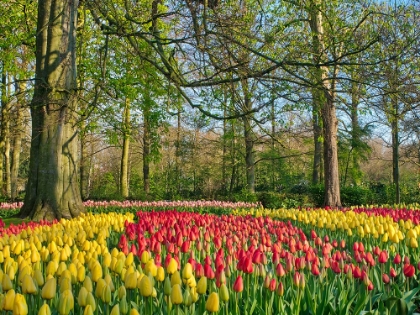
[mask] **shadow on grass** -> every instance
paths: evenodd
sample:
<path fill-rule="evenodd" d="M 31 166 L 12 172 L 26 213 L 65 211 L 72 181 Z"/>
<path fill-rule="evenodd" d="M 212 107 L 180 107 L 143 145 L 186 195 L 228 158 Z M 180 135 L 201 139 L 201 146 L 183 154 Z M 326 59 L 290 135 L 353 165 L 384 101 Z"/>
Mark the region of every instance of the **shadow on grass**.
<path fill-rule="evenodd" d="M 5 227 L 7 227 L 11 225 L 11 224 L 16 225 L 17 225 L 24 222 L 30 222 L 30 220 L 29 218 L 23 219 L 16 217 L 9 217 L 11 218 L 6 218 L 2 219 L 5 224 Z"/>

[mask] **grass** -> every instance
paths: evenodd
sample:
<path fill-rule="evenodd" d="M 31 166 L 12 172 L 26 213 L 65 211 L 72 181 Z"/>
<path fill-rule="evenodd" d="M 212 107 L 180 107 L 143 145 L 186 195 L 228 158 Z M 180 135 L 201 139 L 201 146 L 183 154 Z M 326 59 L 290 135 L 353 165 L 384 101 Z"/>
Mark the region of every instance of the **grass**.
<path fill-rule="evenodd" d="M 13 217 L 9 217 L 11 218 L 6 218 L 2 219 L 5 224 L 6 227 L 10 226 L 12 224 L 17 225 L 23 222 L 30 222 L 30 220 L 28 219 L 24 219 Z"/>

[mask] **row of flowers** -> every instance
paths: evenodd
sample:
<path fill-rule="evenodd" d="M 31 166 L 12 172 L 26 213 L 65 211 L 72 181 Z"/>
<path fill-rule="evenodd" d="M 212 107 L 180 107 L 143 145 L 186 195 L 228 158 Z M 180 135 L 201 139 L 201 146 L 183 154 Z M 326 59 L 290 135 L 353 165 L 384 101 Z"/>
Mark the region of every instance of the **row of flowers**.
<path fill-rule="evenodd" d="M 295 214 L 293 221 L 303 226 L 298 226 L 289 221 L 275 220 L 273 213 L 253 213 L 250 209 L 247 214 L 219 216 L 176 211 L 154 212 L 138 212 L 135 219 L 134 214 L 87 214 L 72 220 L 62 220 L 52 223 L 30 224 L 11 233 L 5 233 L 0 239 L 0 278 L 1 282 L 0 309 L 18 314 L 49 314 L 56 311 L 60 314 L 202 314 L 209 313 L 230 314 L 302 314 L 346 313 L 358 314 L 384 308 L 390 313 L 409 314 L 416 310 L 419 268 L 418 259 L 407 250 L 401 242 L 391 249 L 388 243 L 365 237 L 354 241 L 355 235 L 347 235 L 351 228 L 335 234 L 325 226 L 319 227 L 301 212 Z M 397 224 L 402 232 L 405 228 L 405 222 Z M 353 221 L 361 214 L 354 214 Z M 353 214 L 340 212 L 345 216 Z"/>

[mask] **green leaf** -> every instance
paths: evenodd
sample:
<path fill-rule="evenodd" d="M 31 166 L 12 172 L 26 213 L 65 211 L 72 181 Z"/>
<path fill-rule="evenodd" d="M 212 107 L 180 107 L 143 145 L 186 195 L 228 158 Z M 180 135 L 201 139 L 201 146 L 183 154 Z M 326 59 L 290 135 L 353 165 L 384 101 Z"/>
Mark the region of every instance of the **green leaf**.
<path fill-rule="evenodd" d="M 251 307 L 249 315 L 252 315 L 257 305 L 257 301 L 255 298 Z"/>

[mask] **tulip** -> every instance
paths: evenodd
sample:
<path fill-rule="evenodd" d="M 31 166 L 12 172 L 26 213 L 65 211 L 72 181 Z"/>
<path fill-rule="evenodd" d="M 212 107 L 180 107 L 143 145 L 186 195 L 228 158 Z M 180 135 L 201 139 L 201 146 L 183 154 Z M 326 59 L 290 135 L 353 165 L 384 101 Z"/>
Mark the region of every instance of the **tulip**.
<path fill-rule="evenodd" d="M 382 275 L 382 279 L 385 284 L 388 284 L 390 281 L 390 277 L 386 274 L 385 273 Z"/>
<path fill-rule="evenodd" d="M 73 295 L 71 290 L 64 290 L 60 295 L 58 305 L 58 311 L 60 315 L 68 315 L 70 312 L 74 307 L 74 300 Z"/>
<path fill-rule="evenodd" d="M 274 278 L 270 280 L 269 289 L 272 293 L 276 288 L 277 282 L 276 284 L 276 279 Z"/>
<path fill-rule="evenodd" d="M 123 314 L 127 314 L 129 309 L 129 306 L 127 301 L 126 296 L 122 296 L 124 297 L 121 299 L 119 304 L 120 308 L 120 312 Z"/>
<path fill-rule="evenodd" d="M 13 304 L 13 315 L 27 315 L 28 313 L 28 306 L 24 296 L 21 294 L 17 293 L 15 296 Z"/>
<path fill-rule="evenodd" d="M 205 307 L 208 312 L 218 312 L 219 310 L 219 297 L 217 293 L 216 292 L 212 292 L 209 296 L 206 303 Z"/>
<path fill-rule="evenodd" d="M 164 283 L 164 293 L 167 297 L 168 296 L 171 294 L 172 288 L 171 283 L 169 277 L 166 277 Z"/>
<path fill-rule="evenodd" d="M 44 303 L 41 307 L 38 312 L 38 315 L 52 315 L 51 310 L 48 304 Z"/>
<path fill-rule="evenodd" d="M 96 311 L 96 300 L 92 293 L 93 292 L 88 292 L 87 296 L 86 297 L 86 307 L 90 307 L 94 313 L 95 309 Z"/>
<path fill-rule="evenodd" d="M 27 274 L 23 277 L 22 284 L 22 293 L 27 294 L 36 294 L 37 292 L 37 288 L 33 279 L 29 274 Z"/>
<path fill-rule="evenodd" d="M 229 292 L 227 287 L 226 284 L 223 283 L 220 287 L 219 290 L 219 294 L 221 301 L 226 302 L 229 300 Z"/>
<path fill-rule="evenodd" d="M 284 294 L 284 287 L 282 282 L 280 280 L 277 288 L 277 291 L 276 291 L 279 296 L 283 296 Z"/>
<path fill-rule="evenodd" d="M 176 284 L 172 286 L 171 296 L 171 300 L 172 304 L 177 305 L 182 304 L 183 300 L 182 292 L 180 284 Z"/>
<path fill-rule="evenodd" d="M 193 276 L 192 265 L 189 263 L 187 263 L 184 267 L 182 273 L 182 277 L 185 279 L 187 279 Z"/>
<path fill-rule="evenodd" d="M 233 286 L 233 290 L 238 293 L 242 292 L 244 288 L 243 279 L 241 275 L 238 275 L 238 276 L 235 281 Z"/>
<path fill-rule="evenodd" d="M 393 260 L 394 264 L 400 264 L 402 260 L 400 255 L 401 254 L 397 253 Z"/>
<path fill-rule="evenodd" d="M 8 274 L 4 274 L 3 276 L 2 283 L 2 287 L 3 291 L 8 291 L 12 289 L 13 289 L 13 285 L 11 280 Z"/>
<path fill-rule="evenodd" d="M 48 300 L 52 299 L 55 297 L 56 293 L 57 282 L 55 278 L 49 278 L 51 279 L 47 280 L 43 287 L 41 291 L 41 295 L 43 299 Z"/>
<path fill-rule="evenodd" d="M 409 264 L 405 264 L 403 268 L 403 272 L 406 277 L 409 278 L 413 277 L 415 273 L 415 267 L 413 265 Z"/>
<path fill-rule="evenodd" d="M 151 296 L 153 292 L 153 287 L 150 278 L 147 276 L 143 276 L 143 277 L 140 284 L 140 293 L 143 297 L 147 297 Z"/>
<path fill-rule="evenodd" d="M 163 267 L 161 266 L 160 265 L 157 269 L 156 278 L 155 276 L 156 281 L 161 282 L 163 282 L 165 278 L 165 272 Z"/>
<path fill-rule="evenodd" d="M 390 276 L 393 278 L 397 277 L 397 273 L 393 267 L 391 267 L 390 270 Z"/>
<path fill-rule="evenodd" d="M 132 308 L 129 313 L 129 315 L 140 315 L 138 311 L 136 309 Z"/>
<path fill-rule="evenodd" d="M 120 313 L 119 304 L 116 304 L 112 309 L 110 315 L 120 315 Z"/>
<path fill-rule="evenodd" d="M 175 273 L 178 269 L 178 265 L 177 261 L 173 258 L 171 258 L 167 267 L 167 273 L 171 275 Z"/>
<path fill-rule="evenodd" d="M 83 286 L 87 289 L 88 292 L 93 292 L 93 284 L 90 277 L 88 276 L 86 277 L 85 278 L 83 282 Z"/>
<path fill-rule="evenodd" d="M 182 282 L 182 281 L 178 270 L 176 270 L 171 276 L 171 286 L 174 286 L 176 284 L 180 284 L 181 286 Z"/>
<path fill-rule="evenodd" d="M 3 310 L 10 311 L 14 310 L 13 309 L 14 302 L 16 294 L 14 290 L 13 289 L 9 289 L 11 290 L 8 290 L 5 296 L 3 308 Z"/>
<path fill-rule="evenodd" d="M 126 274 L 125 278 L 124 285 L 126 289 L 135 289 L 137 286 L 137 277 L 136 273 L 133 272 L 129 274 Z"/>
<path fill-rule="evenodd" d="M 90 305 L 87 305 L 84 310 L 83 315 L 94 315 L 94 311 Z"/>
<path fill-rule="evenodd" d="M 386 251 L 384 250 L 380 252 L 378 259 L 379 263 L 383 264 L 387 262 L 388 260 L 388 255 Z"/>

